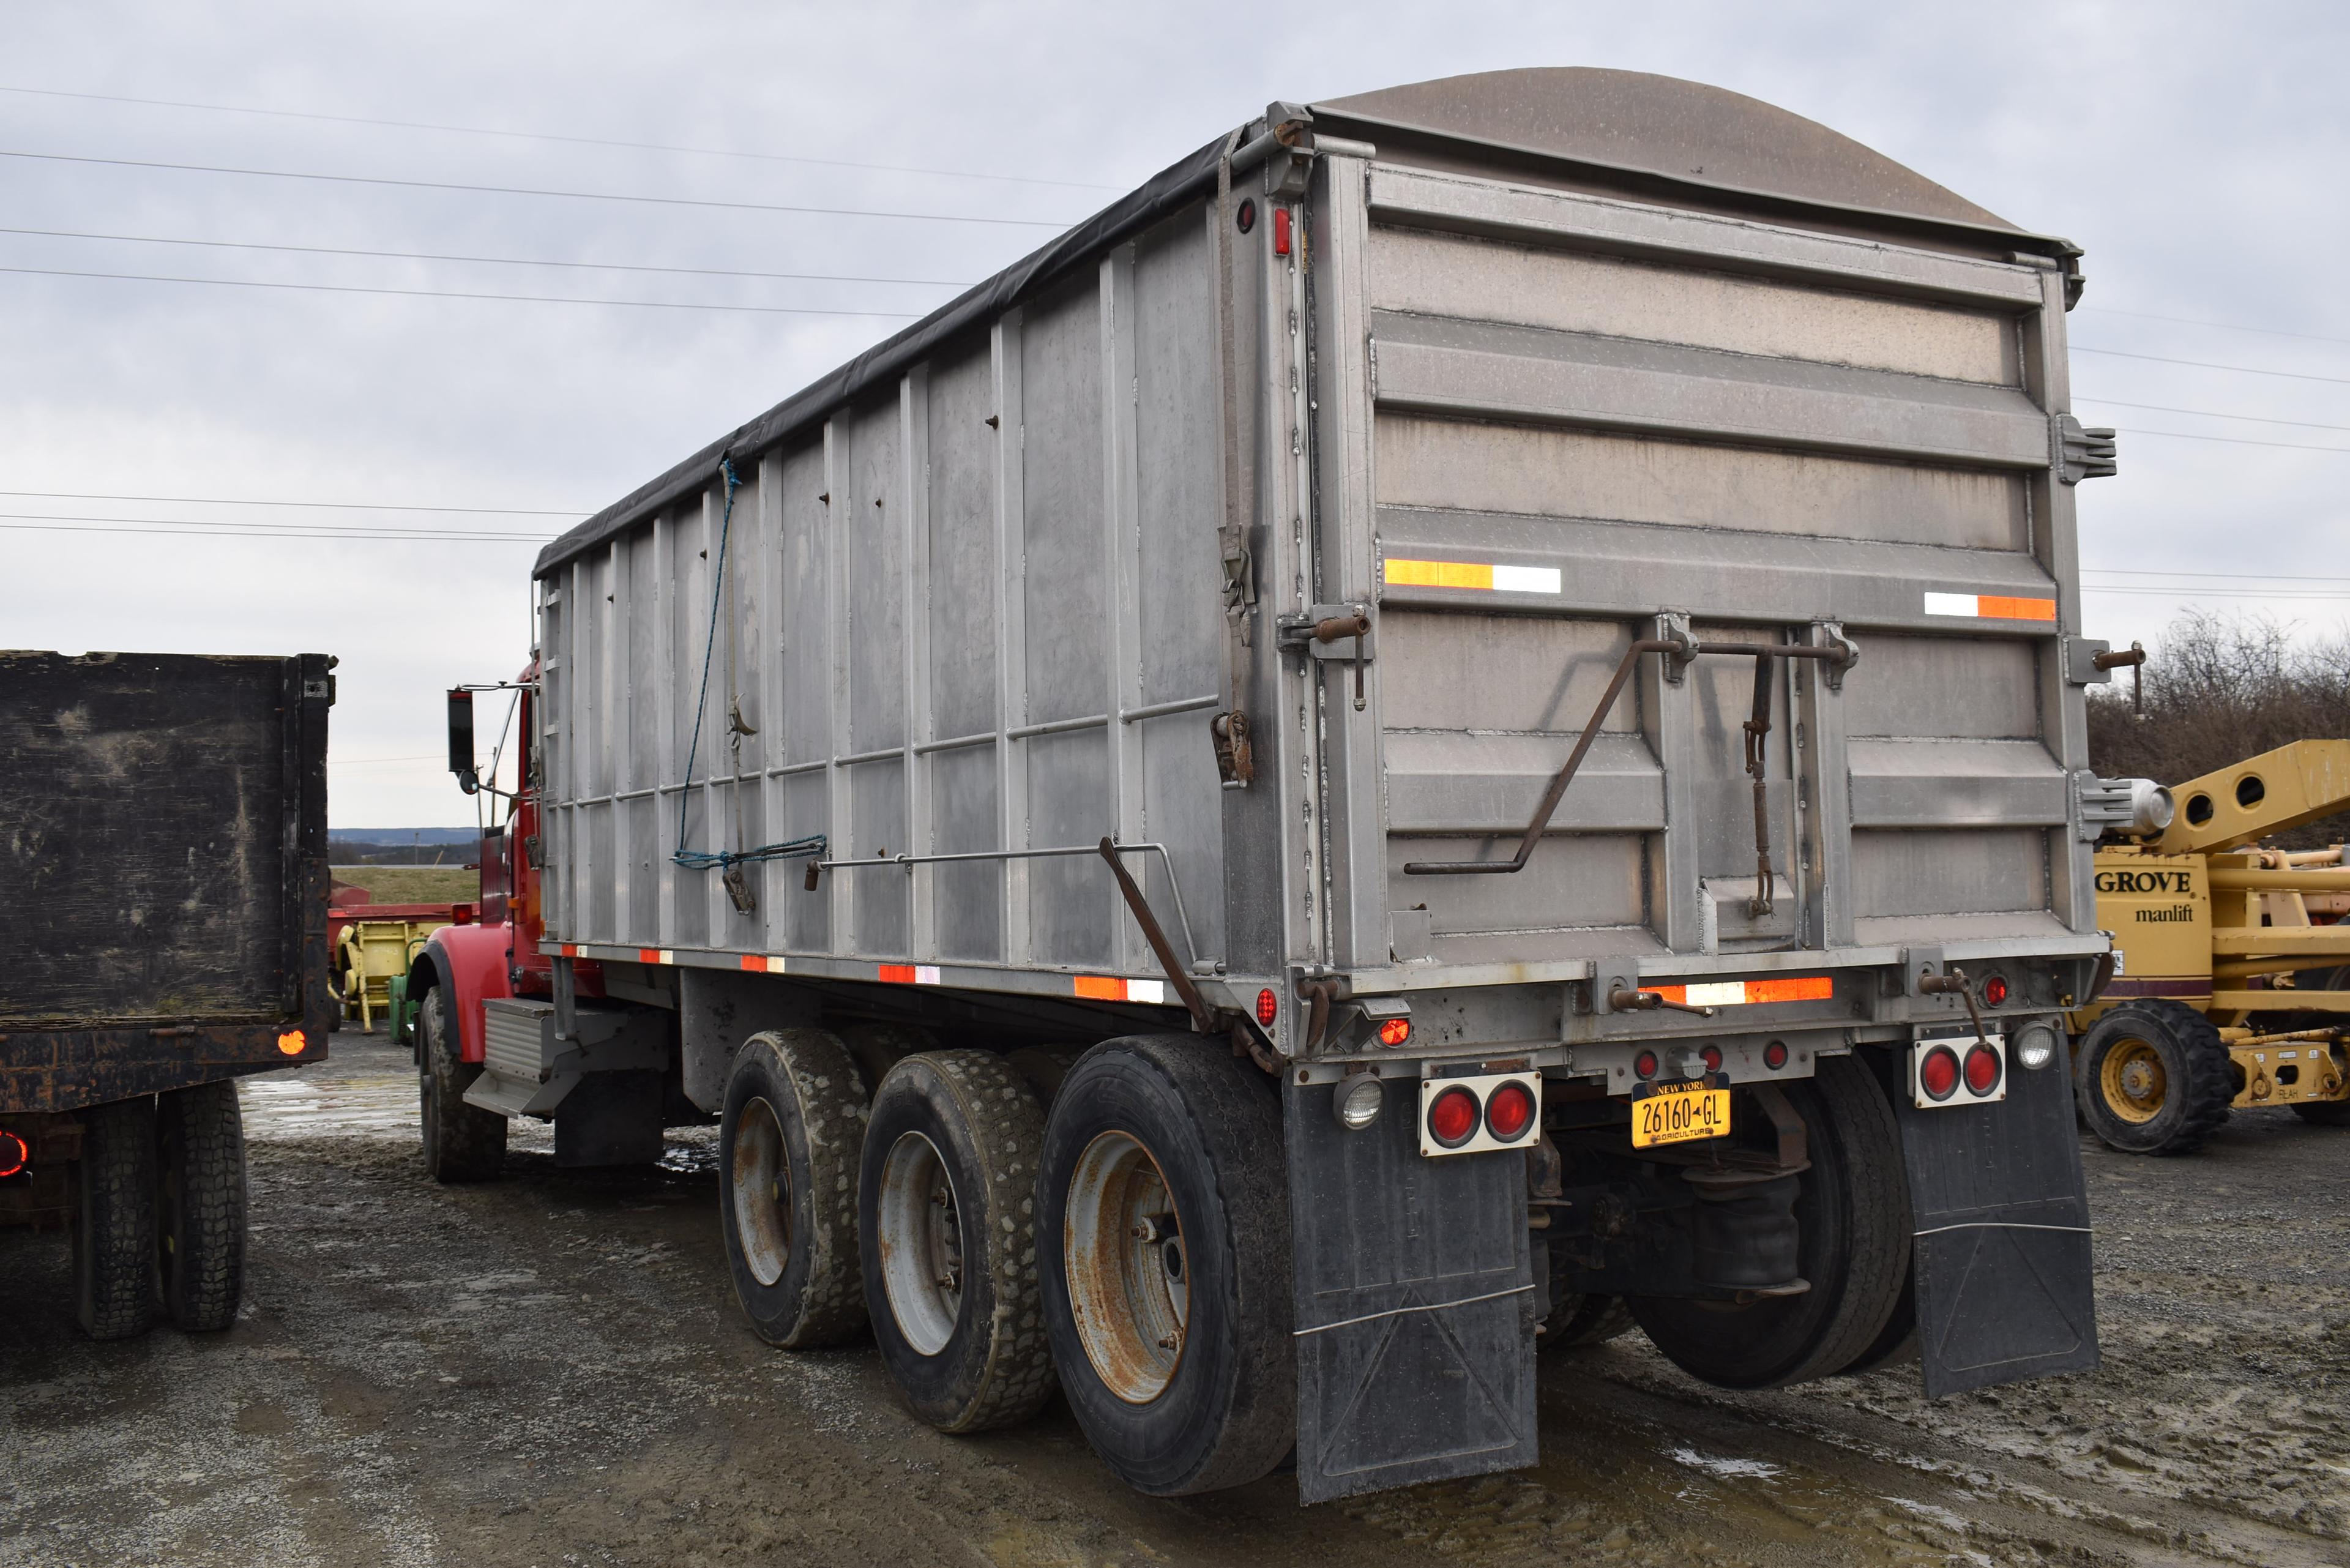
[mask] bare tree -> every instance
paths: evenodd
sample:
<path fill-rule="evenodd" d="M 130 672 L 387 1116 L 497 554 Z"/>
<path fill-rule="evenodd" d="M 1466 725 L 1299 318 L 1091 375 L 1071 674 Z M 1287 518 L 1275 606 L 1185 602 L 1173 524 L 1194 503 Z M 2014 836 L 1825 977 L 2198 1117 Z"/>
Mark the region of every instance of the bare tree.
<path fill-rule="evenodd" d="M 2350 641 L 2301 642 L 2273 618 L 2197 612 L 2174 620 L 2143 670 L 2143 712 L 2134 709 L 2128 672 L 2117 672 L 2115 685 L 2089 690 L 2088 736 L 2093 766 L 2103 776 L 2142 776 L 2174 784 L 2298 739 L 2350 738 Z M 2285 848 L 2308 848 L 2350 839 L 2350 812 L 2288 831 L 2273 841 Z"/>

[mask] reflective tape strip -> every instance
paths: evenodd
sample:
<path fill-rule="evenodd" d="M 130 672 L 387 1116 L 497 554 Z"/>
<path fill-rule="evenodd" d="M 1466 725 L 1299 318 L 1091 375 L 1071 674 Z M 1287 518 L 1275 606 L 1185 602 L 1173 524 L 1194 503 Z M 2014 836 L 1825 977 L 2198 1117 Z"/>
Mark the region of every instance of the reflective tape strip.
<path fill-rule="evenodd" d="M 1076 996 L 1085 999 L 1164 1004 L 1166 982 L 1156 980 L 1127 980 L 1118 978 L 1080 975 L 1072 978 L 1073 992 Z"/>
<path fill-rule="evenodd" d="M 673 950 L 661 950 L 646 948 L 638 950 L 638 961 L 647 964 L 675 964 Z"/>
<path fill-rule="evenodd" d="M 1923 594 L 1923 614 L 1933 616 L 1970 618 L 1991 618 L 2054 622 L 2057 617 L 2054 599 L 2021 597 L 1947 593 L 1929 591 Z"/>
<path fill-rule="evenodd" d="M 786 971 L 786 960 L 780 955 L 739 954 L 740 967 L 747 971 L 781 973 Z"/>
<path fill-rule="evenodd" d="M 1384 581 L 1389 587 L 1425 587 L 1552 595 L 1562 593 L 1562 574 L 1559 568 L 1393 558 L 1383 562 Z"/>
<path fill-rule="evenodd" d="M 903 965 L 883 964 L 878 966 L 878 980 L 890 983 L 936 985 L 941 983 L 940 969 L 933 965 Z"/>
<path fill-rule="evenodd" d="M 1684 985 L 1644 987 L 1663 996 L 1667 1001 L 1691 1006 L 1723 1006 L 1833 999 L 1833 978 L 1829 976 L 1813 976 L 1778 979 L 1702 982 Z"/>
<path fill-rule="evenodd" d="M 576 959 L 578 955 L 578 949 L 577 944 L 565 943 L 560 945 L 560 956 L 568 959 Z"/>

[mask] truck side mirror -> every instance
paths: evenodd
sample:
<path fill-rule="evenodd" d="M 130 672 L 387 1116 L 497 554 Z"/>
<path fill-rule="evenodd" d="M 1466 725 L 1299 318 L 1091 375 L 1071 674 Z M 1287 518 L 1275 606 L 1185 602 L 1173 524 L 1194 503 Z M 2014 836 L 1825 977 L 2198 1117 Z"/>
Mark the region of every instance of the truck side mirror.
<path fill-rule="evenodd" d="M 449 691 L 447 715 L 449 766 L 464 793 L 471 794 L 478 792 L 480 785 L 474 760 L 473 695 L 470 690 L 457 689 Z"/>

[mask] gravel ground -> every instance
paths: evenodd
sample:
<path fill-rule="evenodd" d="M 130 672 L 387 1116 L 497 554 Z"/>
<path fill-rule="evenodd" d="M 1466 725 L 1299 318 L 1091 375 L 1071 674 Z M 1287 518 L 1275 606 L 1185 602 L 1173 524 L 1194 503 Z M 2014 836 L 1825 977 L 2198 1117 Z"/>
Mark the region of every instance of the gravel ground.
<path fill-rule="evenodd" d="M 1286 1477 L 1211 1498 L 1160 1502 L 1131 1494 L 1106 1474 L 1058 1403 L 1034 1425 L 975 1439 L 941 1438 L 903 1414 L 868 1349 L 785 1355 L 756 1342 L 732 1304 L 716 1223 L 712 1135 L 680 1135 L 652 1172 L 556 1172 L 544 1127 L 518 1127 L 506 1180 L 482 1188 L 438 1189 L 418 1170 L 406 1054 L 345 1033 L 328 1065 L 245 1082 L 255 1231 L 245 1309 L 229 1333 L 91 1345 L 72 1326 L 59 1237 L 0 1231 L 0 1556 L 8 1564 L 916 1564 L 1862 1563 L 2350 1563 L 2350 1225 L 2333 1202 L 2350 1137 L 2277 1113 L 2240 1115 L 2199 1158 L 2148 1161 L 2087 1147 L 2106 1364 L 2098 1372 L 1929 1403 L 1899 1372 L 1763 1395 L 1727 1395 L 1683 1377 L 1634 1334 L 1602 1350 L 1546 1361 L 1542 1386 L 1544 1462 L 1534 1470 L 1300 1510 Z"/>

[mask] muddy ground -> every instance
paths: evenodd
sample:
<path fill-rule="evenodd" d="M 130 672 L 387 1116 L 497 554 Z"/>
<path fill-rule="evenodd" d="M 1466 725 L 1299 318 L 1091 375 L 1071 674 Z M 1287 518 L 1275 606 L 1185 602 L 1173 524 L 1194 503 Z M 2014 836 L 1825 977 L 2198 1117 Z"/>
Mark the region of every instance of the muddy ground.
<path fill-rule="evenodd" d="M 2350 1227 L 2340 1202 L 2350 1131 L 2312 1128 L 2279 1113 L 2241 1115 L 2199 1158 L 2148 1161 L 2087 1146 L 2106 1363 L 2102 1371 L 1929 1404 L 1903 1372 L 1746 1397 L 1697 1386 L 1632 1335 L 1599 1351 L 1545 1360 L 1541 1465 L 1532 1471 L 1300 1510 L 1285 1477 L 1211 1498 L 1160 1502 L 1127 1492 L 1093 1459 L 1066 1411 L 981 1439 L 941 1438 L 901 1414 L 869 1350 L 785 1355 L 756 1342 L 732 1305 L 716 1221 L 711 1134 L 680 1135 L 655 1172 L 556 1172 L 546 1132 L 525 1123 L 501 1184 L 438 1189 L 419 1172 L 406 1054 L 346 1033 L 329 1065 L 246 1082 L 255 1222 L 245 1310 L 227 1334 L 91 1345 L 71 1325 L 63 1239 L 0 1231 L 0 1563 L 10 1564 L 863 1564 L 1918 1563 L 2350 1563 Z"/>

